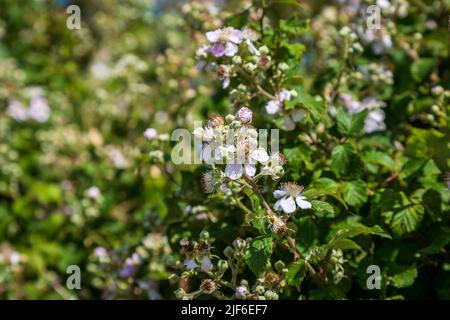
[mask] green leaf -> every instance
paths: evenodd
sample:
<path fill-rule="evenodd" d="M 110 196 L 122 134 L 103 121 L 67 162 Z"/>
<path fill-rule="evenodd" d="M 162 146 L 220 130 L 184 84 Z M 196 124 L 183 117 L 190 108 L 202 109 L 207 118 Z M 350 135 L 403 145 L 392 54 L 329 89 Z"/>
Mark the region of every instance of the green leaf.
<path fill-rule="evenodd" d="M 368 111 L 369 110 L 364 110 L 356 114 L 351 115 L 346 112 L 343 108 L 338 108 L 336 115 L 338 130 L 342 135 L 347 136 L 354 136 L 360 134 L 364 126 L 365 121 Z"/>
<path fill-rule="evenodd" d="M 446 247 L 450 242 L 450 228 L 443 227 L 438 230 L 433 232 L 433 238 L 431 243 L 426 247 L 420 250 L 421 254 L 427 255 L 436 254 L 442 252 L 442 253 L 446 251 Z"/>
<path fill-rule="evenodd" d="M 344 144 L 335 146 L 332 151 L 331 156 L 331 167 L 334 173 L 339 177 L 346 174 L 348 171 L 351 158 L 355 151 L 353 147 L 349 142 Z"/>
<path fill-rule="evenodd" d="M 393 159 L 383 152 L 374 150 L 370 150 L 370 151 L 364 154 L 363 156 L 363 160 L 367 163 L 371 163 L 383 166 L 387 168 L 391 171 L 394 169 L 394 163 Z"/>
<path fill-rule="evenodd" d="M 358 235 L 365 234 L 369 234 L 376 235 L 387 238 L 391 238 L 390 235 L 385 232 L 380 226 L 376 225 L 372 226 L 374 227 L 369 227 L 361 225 L 359 226 L 358 226 L 342 229 L 337 232 L 333 238 L 335 239 L 346 238 L 350 238 Z"/>
<path fill-rule="evenodd" d="M 349 246 L 357 247 L 347 242 L 341 240 L 354 237 L 360 235 L 375 235 L 380 236 L 386 238 L 391 238 L 390 235 L 385 232 L 380 226 L 376 225 L 372 227 L 369 227 L 361 225 L 359 226 L 351 227 L 338 230 L 332 238 L 327 245 L 328 248 L 334 248 L 337 244 Z"/>
<path fill-rule="evenodd" d="M 252 225 L 257 229 L 262 232 L 265 233 L 264 214 L 264 210 L 261 205 L 260 201 L 257 195 L 253 193 L 253 191 L 248 188 L 245 188 L 244 191 L 249 199 L 250 200 L 253 211 L 252 213 L 249 213 L 245 215 L 245 222 Z"/>
<path fill-rule="evenodd" d="M 336 249 L 346 250 L 355 249 L 361 251 L 363 251 L 361 247 L 356 243 L 353 241 L 349 239 L 343 238 L 344 239 L 339 239 L 334 242 L 333 244 L 333 248 Z"/>
<path fill-rule="evenodd" d="M 274 4 L 292 5 L 293 6 L 303 7 L 303 5 L 297 0 L 274 0 L 273 3 Z M 291 20 L 292 20 L 293 19 L 288 19 Z M 291 21 L 289 22 L 293 23 Z"/>
<path fill-rule="evenodd" d="M 307 110 L 310 115 L 313 122 L 318 122 L 321 118 L 324 113 L 325 109 L 325 105 L 324 101 L 318 100 L 314 97 L 305 91 L 303 87 L 299 86 L 295 86 L 295 91 L 297 92 L 297 96 L 293 97 L 290 101 L 285 101 L 285 106 L 287 110 L 297 108 L 302 108 Z"/>
<path fill-rule="evenodd" d="M 396 274 L 392 277 L 392 281 L 393 285 L 397 288 L 403 288 L 411 286 L 414 282 L 418 274 L 417 269 L 414 265 L 405 269 L 401 272 Z"/>
<path fill-rule="evenodd" d="M 339 186 L 339 184 L 335 181 L 329 178 L 323 177 L 321 177 L 313 182 L 315 189 L 321 191 L 326 194 L 328 193 L 332 193 L 338 190 Z"/>
<path fill-rule="evenodd" d="M 305 260 L 301 259 L 289 265 L 288 271 L 285 278 L 288 284 L 294 286 L 299 292 L 300 290 L 300 286 L 302 282 L 306 275 L 306 271 Z"/>
<path fill-rule="evenodd" d="M 394 214 L 392 219 L 391 226 L 393 230 L 396 234 L 401 235 L 414 231 L 417 227 L 419 223 L 422 219 L 424 213 L 424 209 L 422 205 L 408 205 L 399 211 Z"/>
<path fill-rule="evenodd" d="M 335 216 L 334 212 L 334 208 L 328 203 L 323 201 L 315 200 L 311 200 L 312 208 L 315 211 L 315 215 L 319 217 L 332 218 Z"/>
<path fill-rule="evenodd" d="M 246 249 L 245 254 L 245 260 L 248 266 L 253 273 L 257 276 L 266 268 L 266 265 L 272 253 L 273 248 L 272 237 L 258 237 L 251 241 Z"/>
<path fill-rule="evenodd" d="M 401 179 L 405 179 L 411 177 L 417 176 L 421 173 L 420 172 L 427 162 L 427 159 L 423 158 L 414 158 L 409 160 L 406 163 L 401 169 L 399 176 Z"/>
<path fill-rule="evenodd" d="M 282 19 L 279 21 L 279 27 L 281 31 L 289 35 L 293 36 L 297 36 L 308 31 L 309 29 L 309 20 L 300 19 L 294 16 L 291 16 L 290 18 L 286 20 Z M 295 4 L 300 5 L 298 2 L 294 1 L 290 1 L 290 2 L 294 2 Z"/>
<path fill-rule="evenodd" d="M 366 185 L 363 181 L 359 180 L 348 182 L 344 182 L 341 186 L 341 191 L 343 195 L 344 200 L 350 205 L 355 207 L 359 207 L 363 205 L 367 201 L 368 195 L 368 191 Z"/>
<path fill-rule="evenodd" d="M 421 82 L 425 80 L 431 73 L 433 70 L 435 62 L 435 59 L 429 58 L 422 58 L 412 63 L 411 68 L 411 74 L 413 78 L 416 82 Z"/>

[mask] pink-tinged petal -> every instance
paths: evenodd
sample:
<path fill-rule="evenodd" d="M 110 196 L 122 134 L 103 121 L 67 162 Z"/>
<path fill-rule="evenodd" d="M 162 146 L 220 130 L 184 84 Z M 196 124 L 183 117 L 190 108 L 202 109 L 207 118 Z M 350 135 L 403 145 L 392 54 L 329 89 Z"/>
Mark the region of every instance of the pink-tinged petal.
<path fill-rule="evenodd" d="M 210 47 L 210 51 L 214 54 L 215 57 L 220 57 L 225 55 L 226 51 L 226 49 L 224 45 L 220 44 L 215 44 Z"/>
<path fill-rule="evenodd" d="M 285 115 L 284 118 L 284 123 L 286 130 L 291 131 L 295 129 L 295 123 L 289 115 Z"/>
<path fill-rule="evenodd" d="M 274 100 L 270 100 L 265 107 L 268 114 L 275 114 L 279 112 L 280 110 L 280 105 L 279 101 Z"/>
<path fill-rule="evenodd" d="M 242 164 L 227 164 L 225 170 L 225 175 L 229 178 L 233 180 L 236 180 L 242 177 L 243 173 L 243 168 Z"/>
<path fill-rule="evenodd" d="M 200 71 L 201 70 L 205 67 L 206 63 L 204 60 L 199 61 L 196 65 L 195 68 Z"/>
<path fill-rule="evenodd" d="M 215 43 L 219 41 L 220 34 L 220 30 L 214 30 L 216 31 L 211 31 L 206 33 L 206 37 L 210 43 Z"/>
<path fill-rule="evenodd" d="M 245 173 L 250 176 L 253 177 L 256 173 L 256 166 L 253 164 L 245 164 L 244 167 Z"/>
<path fill-rule="evenodd" d="M 224 53 L 222 54 L 229 57 L 233 57 L 238 51 L 238 46 L 235 44 L 231 42 L 227 42 L 225 46 Z"/>
<path fill-rule="evenodd" d="M 298 206 L 302 209 L 309 209 L 313 206 L 312 205 L 309 201 L 305 200 L 306 198 L 302 196 L 298 196 L 297 198 L 296 196 L 296 201 Z"/>
<path fill-rule="evenodd" d="M 285 197 L 280 200 L 280 204 L 284 212 L 288 214 L 294 213 L 296 209 L 296 205 L 294 199 L 291 197 Z"/>
<path fill-rule="evenodd" d="M 237 44 L 241 43 L 243 36 L 242 32 L 239 30 L 235 29 L 231 31 L 228 38 L 229 40 L 230 41 Z"/>
<path fill-rule="evenodd" d="M 273 193 L 274 197 L 277 199 L 282 198 L 280 197 L 286 196 L 286 192 L 282 190 L 275 190 Z"/>

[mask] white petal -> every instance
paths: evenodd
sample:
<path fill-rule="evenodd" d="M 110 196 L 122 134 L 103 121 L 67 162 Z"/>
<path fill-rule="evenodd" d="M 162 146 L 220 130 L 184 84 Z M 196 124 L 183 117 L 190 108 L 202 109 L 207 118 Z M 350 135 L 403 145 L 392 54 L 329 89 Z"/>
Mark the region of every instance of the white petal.
<path fill-rule="evenodd" d="M 296 111 L 291 114 L 293 115 L 291 115 L 294 122 L 299 122 L 305 115 L 306 114 L 304 110 L 296 110 Z"/>
<path fill-rule="evenodd" d="M 277 199 L 278 199 L 286 195 L 286 192 L 282 190 L 275 190 L 273 193 L 274 197 Z"/>
<path fill-rule="evenodd" d="M 282 209 L 280 203 L 281 203 L 281 199 L 277 201 L 276 201 L 274 205 L 274 209 L 277 211 L 280 211 Z"/>
<path fill-rule="evenodd" d="M 198 265 L 194 260 L 190 259 L 186 259 L 184 262 L 185 265 L 188 270 L 190 270 L 194 269 L 199 266 Z"/>
<path fill-rule="evenodd" d="M 211 152 L 212 151 L 209 145 L 205 144 L 203 144 L 202 147 L 201 154 L 203 161 L 207 162 L 208 164 L 212 157 Z"/>
<path fill-rule="evenodd" d="M 280 204 L 284 212 L 289 214 L 294 212 L 296 209 L 296 205 L 294 199 L 291 197 L 285 197 L 280 200 Z"/>
<path fill-rule="evenodd" d="M 230 82 L 230 78 L 228 77 L 226 77 L 223 82 L 223 86 L 222 84 L 223 89 L 225 89 L 229 86 Z"/>
<path fill-rule="evenodd" d="M 204 256 L 201 262 L 201 270 L 204 272 L 210 272 L 212 269 L 212 264 L 210 258 Z"/>
<path fill-rule="evenodd" d="M 242 164 L 227 164 L 225 170 L 225 175 L 229 178 L 233 180 L 236 180 L 243 176 L 243 168 Z"/>
<path fill-rule="evenodd" d="M 270 158 L 266 150 L 262 148 L 258 148 L 252 152 L 250 157 L 254 160 L 259 161 L 257 162 L 263 163 L 267 162 Z"/>
<path fill-rule="evenodd" d="M 250 39 L 247 39 L 246 42 L 247 45 L 249 50 L 253 55 L 260 56 L 260 53 L 253 44 Z"/>
<path fill-rule="evenodd" d="M 256 166 L 253 164 L 249 163 L 244 165 L 244 169 L 246 174 L 252 177 L 256 174 Z"/>
<path fill-rule="evenodd" d="M 312 206 L 312 204 L 306 200 L 303 199 L 307 199 L 306 198 L 302 196 L 298 196 L 297 198 L 296 196 L 296 201 L 298 206 L 302 209 L 310 209 Z"/>
<path fill-rule="evenodd" d="M 284 122 L 286 130 L 291 131 L 295 129 L 295 123 L 291 118 L 289 115 L 285 115 L 284 118 Z"/>
<path fill-rule="evenodd" d="M 290 100 L 291 98 L 291 92 L 287 90 L 282 90 L 278 95 L 279 99 L 282 101 Z"/>

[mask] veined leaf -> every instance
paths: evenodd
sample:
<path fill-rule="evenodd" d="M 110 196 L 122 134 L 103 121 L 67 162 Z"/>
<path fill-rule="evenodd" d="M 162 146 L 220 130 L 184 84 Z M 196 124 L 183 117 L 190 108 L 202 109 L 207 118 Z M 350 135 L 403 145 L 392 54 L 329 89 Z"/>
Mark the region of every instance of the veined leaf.
<path fill-rule="evenodd" d="M 331 167 L 335 174 L 340 177 L 340 176 L 345 175 L 348 171 L 351 158 L 355 151 L 353 147 L 350 143 L 345 143 L 337 146 L 333 148 L 331 156 Z"/>
<path fill-rule="evenodd" d="M 314 210 L 316 216 L 321 217 L 332 218 L 335 216 L 334 213 L 334 209 L 329 203 L 322 201 L 317 200 L 313 200 L 311 201 L 312 205 L 312 209 Z"/>
<path fill-rule="evenodd" d="M 363 225 L 359 226 L 338 230 L 328 244 L 327 243 L 328 248 L 334 248 L 335 245 L 341 243 L 341 245 L 346 244 L 341 242 L 342 240 L 354 237 L 360 235 L 375 235 L 380 236 L 386 238 L 391 238 L 390 235 L 385 232 L 380 226 L 376 225 L 372 227 L 362 226 Z M 350 245 L 347 241 L 346 245 Z"/>
<path fill-rule="evenodd" d="M 369 110 L 364 110 L 356 114 L 351 115 L 346 112 L 343 108 L 338 108 L 336 115 L 338 130 L 342 135 L 347 136 L 354 136 L 360 134 L 364 126 L 365 119 Z"/>
<path fill-rule="evenodd" d="M 269 259 L 272 253 L 273 248 L 272 237 L 259 237 L 251 241 L 246 249 L 245 254 L 245 260 L 248 266 L 253 273 L 257 276 L 264 270 Z"/>
<path fill-rule="evenodd" d="M 348 182 L 344 182 L 342 185 L 341 191 L 343 195 L 344 200 L 350 205 L 355 207 L 359 207 L 363 205 L 367 201 L 368 195 L 368 191 L 366 185 L 363 181 L 359 180 Z"/>
<path fill-rule="evenodd" d="M 300 286 L 302 282 L 306 275 L 306 271 L 305 260 L 301 259 L 290 265 L 288 271 L 286 275 L 286 280 L 288 284 L 294 286 L 299 292 L 300 290 Z"/>

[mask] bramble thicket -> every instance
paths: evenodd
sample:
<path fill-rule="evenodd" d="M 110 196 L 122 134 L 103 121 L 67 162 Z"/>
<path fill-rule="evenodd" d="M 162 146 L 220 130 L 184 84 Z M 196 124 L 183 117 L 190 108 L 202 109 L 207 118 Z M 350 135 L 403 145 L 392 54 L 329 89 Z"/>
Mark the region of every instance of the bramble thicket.
<path fill-rule="evenodd" d="M 450 1 L 413 0 L 322 0 L 162 1 L 155 0 L 49 1 L 1 0 L 0 7 L 0 299 L 8 299 L 398 299 L 450 299 L 450 172 L 450 44 Z M 66 286 L 68 266 L 80 267 L 80 290 Z M 69 5 L 80 7 L 81 28 L 67 28 Z M 181 128 L 190 134 L 181 137 L 173 133 Z M 369 279 L 379 269 L 380 275 Z"/>

